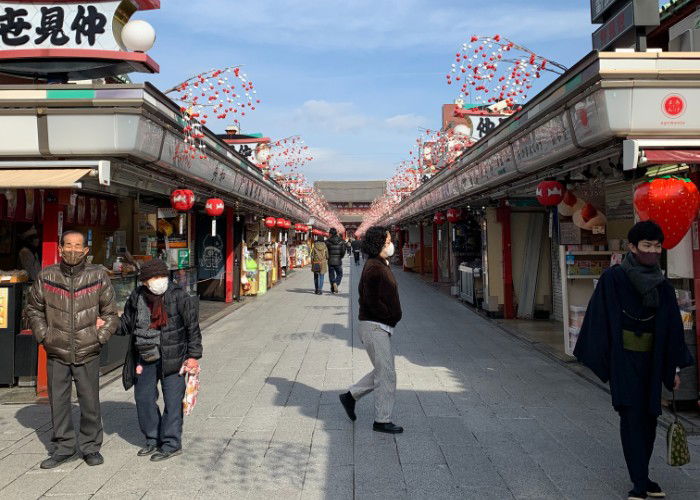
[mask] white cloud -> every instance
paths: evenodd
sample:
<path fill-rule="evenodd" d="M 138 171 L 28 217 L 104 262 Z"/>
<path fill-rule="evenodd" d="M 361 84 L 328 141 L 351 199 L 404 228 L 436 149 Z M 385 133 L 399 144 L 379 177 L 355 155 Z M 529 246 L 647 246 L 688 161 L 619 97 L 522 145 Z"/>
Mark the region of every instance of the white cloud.
<path fill-rule="evenodd" d="M 385 125 L 389 128 L 403 131 L 408 130 L 415 130 L 422 127 L 425 127 L 428 122 L 428 118 L 412 113 L 402 114 L 393 116 L 384 120 Z"/>
<path fill-rule="evenodd" d="M 312 181 L 323 180 L 363 180 L 374 179 L 378 180 L 390 177 L 393 173 L 394 165 L 387 159 L 375 154 L 359 154 L 347 153 L 330 148 L 311 148 L 311 154 L 315 160 L 303 169 L 307 179 Z"/>
<path fill-rule="evenodd" d="M 366 129 L 372 122 L 371 118 L 357 111 L 352 103 L 346 102 L 332 102 L 324 100 L 308 100 L 299 108 L 295 111 L 295 117 L 299 120 L 311 125 L 327 130 L 338 133 L 352 132 Z"/>

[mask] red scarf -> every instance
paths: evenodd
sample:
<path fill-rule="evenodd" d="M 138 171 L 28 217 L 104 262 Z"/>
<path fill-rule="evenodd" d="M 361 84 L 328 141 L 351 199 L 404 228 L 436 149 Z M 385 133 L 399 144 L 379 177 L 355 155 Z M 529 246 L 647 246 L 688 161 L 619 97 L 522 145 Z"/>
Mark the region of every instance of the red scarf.
<path fill-rule="evenodd" d="M 145 296 L 147 304 L 151 313 L 151 319 L 150 328 L 155 329 L 160 329 L 167 325 L 167 321 L 168 317 L 163 298 L 165 295 L 156 295 L 147 290 L 146 291 Z"/>

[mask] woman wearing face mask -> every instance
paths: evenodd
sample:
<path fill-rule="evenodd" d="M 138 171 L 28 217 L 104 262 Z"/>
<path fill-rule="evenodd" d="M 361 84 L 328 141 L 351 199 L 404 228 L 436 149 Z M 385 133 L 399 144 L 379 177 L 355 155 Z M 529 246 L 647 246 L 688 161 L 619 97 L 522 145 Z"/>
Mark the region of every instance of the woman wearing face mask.
<path fill-rule="evenodd" d="M 368 257 L 363 270 L 359 285 L 359 329 L 360 337 L 375 369 L 350 388 L 348 392 L 340 395 L 340 400 L 351 420 L 355 421 L 355 402 L 370 392 L 375 391 L 375 418 L 373 426 L 374 431 L 394 434 L 403 432 L 403 428 L 394 424 L 391 418 L 395 399 L 396 377 L 391 341 L 397 323 L 401 320 L 402 314 L 397 284 L 387 260 L 394 255 L 394 246 L 389 232 L 383 227 L 371 227 L 365 235 L 363 242 L 363 251 Z"/>
<path fill-rule="evenodd" d="M 123 371 L 123 382 L 126 390 L 134 386 L 139 425 L 146 439 L 146 446 L 139 450 L 138 456 L 151 456 L 151 461 L 162 461 L 182 453 L 181 441 L 183 418 L 182 401 L 185 391 L 185 379 L 180 374 L 181 366 L 193 373 L 199 370 L 198 360 L 202 355 L 201 335 L 198 318 L 198 307 L 183 289 L 169 281 L 169 272 L 165 263 L 158 258 L 143 264 L 139 277 L 142 285 L 132 293 L 125 307 L 118 334 L 132 336 Z M 164 400 L 164 411 L 162 416 L 157 404 L 159 380 Z"/>
<path fill-rule="evenodd" d="M 660 486 L 649 478 L 649 464 L 656 436 L 657 418 L 661 413 L 661 384 L 671 390 L 680 386 L 677 370 L 691 365 L 693 360 L 684 340 L 683 326 L 673 286 L 665 278 L 659 265 L 664 237 L 661 228 L 652 221 L 637 223 L 628 233 L 629 251 L 621 265 L 606 270 L 601 277 L 590 301 L 574 353 L 578 359 L 592 370 L 604 382 L 609 382 L 613 406 L 620 416 L 620 431 L 623 450 L 633 488 L 629 493 L 628 499 L 661 498 L 666 497 Z"/>

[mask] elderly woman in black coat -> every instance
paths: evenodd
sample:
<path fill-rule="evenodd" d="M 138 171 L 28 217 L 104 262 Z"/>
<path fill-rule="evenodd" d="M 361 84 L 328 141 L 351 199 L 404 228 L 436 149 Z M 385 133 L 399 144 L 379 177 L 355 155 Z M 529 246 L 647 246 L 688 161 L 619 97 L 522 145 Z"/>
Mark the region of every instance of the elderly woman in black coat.
<path fill-rule="evenodd" d="M 146 446 L 138 451 L 138 456 L 151 456 L 151 461 L 162 461 L 182 453 L 181 439 L 183 420 L 182 402 L 186 386 L 184 377 L 180 375 L 181 368 L 192 373 L 199 371 L 198 359 L 202 356 L 201 334 L 198 317 L 198 307 L 182 288 L 169 281 L 169 273 L 166 265 L 160 258 L 144 263 L 139 276 L 142 285 L 133 292 L 127 302 L 117 335 L 132 335 L 123 370 L 123 382 L 126 390 L 134 386 L 139 425 L 146 439 Z M 164 411 L 162 415 L 157 404 L 159 380 L 164 400 Z"/>

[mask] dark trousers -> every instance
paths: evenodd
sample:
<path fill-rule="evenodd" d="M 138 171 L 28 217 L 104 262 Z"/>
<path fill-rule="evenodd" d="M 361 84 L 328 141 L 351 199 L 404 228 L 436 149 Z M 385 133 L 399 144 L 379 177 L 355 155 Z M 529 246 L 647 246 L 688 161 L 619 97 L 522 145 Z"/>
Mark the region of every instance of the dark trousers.
<path fill-rule="evenodd" d="M 55 446 L 54 455 L 73 455 L 76 451 L 76 436 L 72 418 L 72 406 L 71 401 L 72 381 L 75 381 L 80 411 L 80 425 L 78 443 L 79 449 L 83 455 L 99 452 L 103 441 L 103 428 L 101 418 L 99 394 L 99 369 L 100 365 L 99 356 L 87 363 L 80 365 L 70 365 L 64 364 L 54 359 L 49 358 L 47 364 L 48 390 L 53 429 L 53 436 L 52 440 Z"/>
<path fill-rule="evenodd" d="M 359 265 L 360 261 L 360 252 L 356 251 L 353 252 L 354 256 L 354 260 L 356 265 Z"/>
<path fill-rule="evenodd" d="M 314 273 L 314 278 L 315 290 L 318 291 L 322 291 L 325 277 L 325 274 L 319 273 Z"/>
<path fill-rule="evenodd" d="M 185 378 L 176 373 L 162 378 L 161 361 L 151 363 L 139 362 L 143 367 L 143 373 L 137 376 L 135 382 L 135 398 L 140 429 L 146 438 L 147 445 L 156 445 L 163 451 L 170 452 L 182 449 L 181 441 L 183 421 L 183 414 L 182 401 L 186 390 Z M 157 385 L 160 380 L 164 402 L 164 411 L 162 415 L 157 404 L 159 394 Z"/>
<path fill-rule="evenodd" d="M 337 266 L 333 265 L 329 265 L 329 277 L 331 284 L 335 283 L 336 285 L 340 286 L 342 280 L 343 274 L 343 268 L 342 264 Z"/>
<path fill-rule="evenodd" d="M 629 406 L 621 406 L 616 408 L 620 417 L 620 433 L 623 450 L 629 474 L 635 491 L 646 492 L 647 488 L 649 469 L 649 463 L 653 452 L 656 435 L 657 421 L 657 416 L 650 414 L 649 409 L 650 390 L 649 377 L 651 370 L 651 353 L 641 353 L 625 351 L 630 367 L 633 371 L 633 380 L 638 381 L 630 389 L 629 395 L 633 404 Z"/>

